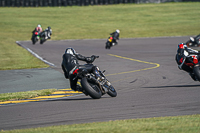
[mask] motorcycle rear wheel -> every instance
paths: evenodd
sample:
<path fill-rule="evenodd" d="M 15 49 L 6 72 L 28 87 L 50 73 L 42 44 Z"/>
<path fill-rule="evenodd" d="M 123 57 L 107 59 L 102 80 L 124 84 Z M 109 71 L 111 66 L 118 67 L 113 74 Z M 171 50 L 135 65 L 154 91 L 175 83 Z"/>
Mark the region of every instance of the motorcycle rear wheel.
<path fill-rule="evenodd" d="M 33 45 L 37 42 L 37 38 L 35 37 L 33 37 L 32 40 Z"/>
<path fill-rule="evenodd" d="M 83 79 L 82 77 L 81 84 L 83 88 L 90 96 L 91 97 L 94 99 L 100 99 L 102 95 L 102 93 L 100 89 L 97 85 L 90 83 L 88 81 L 86 77 L 84 77 Z"/>
<path fill-rule="evenodd" d="M 110 49 L 110 44 L 107 40 L 106 45 L 105 49 L 106 47 L 106 49 Z"/>
<path fill-rule="evenodd" d="M 43 37 L 41 38 L 40 39 L 40 44 L 43 44 L 45 40 Z"/>
<path fill-rule="evenodd" d="M 199 82 L 200 80 L 200 67 L 198 63 L 197 66 L 196 64 L 193 68 L 193 71 L 195 75 Z"/>

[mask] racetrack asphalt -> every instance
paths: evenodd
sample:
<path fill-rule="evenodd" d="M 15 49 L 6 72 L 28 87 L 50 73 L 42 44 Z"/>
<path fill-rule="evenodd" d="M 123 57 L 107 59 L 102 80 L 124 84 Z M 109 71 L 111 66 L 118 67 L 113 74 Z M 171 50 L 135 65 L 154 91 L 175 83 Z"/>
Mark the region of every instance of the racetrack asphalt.
<path fill-rule="evenodd" d="M 56 88 L 57 89 L 61 89 L 70 88 L 68 80 L 65 79 L 60 72 L 57 71 L 49 67 L 49 68 L 32 69 L 14 70 L 6 70 L 0 71 L 0 93 L 5 93 L 18 92 L 35 90 L 48 89 Z"/>
<path fill-rule="evenodd" d="M 105 95 L 100 99 L 96 100 L 92 99 L 88 96 L 81 95 L 73 97 L 68 97 L 45 101 L 33 102 L 0 107 L 0 120 L 0 129 L 6 130 L 36 127 L 41 127 L 54 125 L 82 123 L 115 120 L 122 119 L 145 118 L 151 117 L 170 116 L 200 114 L 200 83 L 193 81 L 187 73 L 179 70 L 175 61 L 175 57 L 177 46 L 180 42 L 186 42 L 190 37 L 160 37 L 156 38 L 146 38 L 124 39 L 119 39 L 119 45 L 113 47 L 109 50 L 105 49 L 105 43 L 106 39 L 80 40 L 46 41 L 43 45 L 37 44 L 32 46 L 31 41 L 18 41 L 21 45 L 32 50 L 33 52 L 54 65 L 47 69 L 47 73 L 43 75 L 41 74 L 43 70 L 25 70 L 28 71 L 37 71 L 33 77 L 41 77 L 37 80 L 32 80 L 33 84 L 37 84 L 38 80 L 50 75 L 52 75 L 43 81 L 46 87 L 41 85 L 37 87 L 48 88 L 54 86 L 60 88 L 67 88 L 67 86 L 61 69 L 62 55 L 67 47 L 73 47 L 76 51 L 85 56 L 98 55 L 101 57 L 95 60 L 94 65 L 98 66 L 101 70 L 106 70 L 105 74 L 117 91 L 119 95 L 115 98 Z M 24 80 L 30 80 L 25 73 L 20 78 L 25 79 L 20 81 L 23 85 Z M 50 81 L 56 81 L 60 83 L 51 84 L 48 79 L 49 78 L 53 79 Z M 12 79 L 16 81 L 17 76 L 12 76 L 12 72 L 11 74 Z M 7 86 L 15 86 L 11 85 L 7 84 Z"/>

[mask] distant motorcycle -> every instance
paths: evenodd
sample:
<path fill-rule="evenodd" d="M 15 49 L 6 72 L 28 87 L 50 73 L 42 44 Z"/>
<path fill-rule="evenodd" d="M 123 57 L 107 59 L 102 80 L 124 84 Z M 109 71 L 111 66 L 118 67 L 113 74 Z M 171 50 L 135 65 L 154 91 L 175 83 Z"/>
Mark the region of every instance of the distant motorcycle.
<path fill-rule="evenodd" d="M 105 48 L 108 49 L 109 49 L 113 46 L 117 44 L 118 43 L 113 41 L 113 37 L 111 36 L 109 37 L 108 38 L 106 42 Z"/>
<path fill-rule="evenodd" d="M 190 37 L 190 38 L 186 43 L 187 46 L 190 47 L 194 46 L 199 47 L 200 45 L 200 34 L 195 37 Z"/>
<path fill-rule="evenodd" d="M 32 40 L 33 45 L 40 39 L 40 35 L 38 34 L 41 34 L 37 31 L 33 32 L 31 40 Z"/>
<path fill-rule="evenodd" d="M 182 66 L 185 65 L 186 65 L 193 69 L 193 72 L 197 80 L 195 81 L 200 81 L 200 64 L 198 59 L 198 55 L 199 53 L 200 54 L 199 52 L 198 54 L 195 55 L 196 54 L 193 54 L 188 57 L 187 57 L 183 54 L 176 54 L 176 60 L 178 63 L 179 70 L 180 69 L 182 69 Z M 182 53 L 184 53 L 183 51 Z"/>
<path fill-rule="evenodd" d="M 98 71 L 101 77 L 102 78 L 96 78 L 94 74 L 93 73 L 89 73 L 94 65 L 89 63 L 86 64 L 82 66 L 78 69 L 76 69 L 73 73 L 75 76 L 74 80 L 76 78 L 77 78 L 81 80 L 81 83 L 83 90 L 84 91 L 91 97 L 94 99 L 98 99 L 101 98 L 102 95 L 106 94 L 106 93 L 112 97 L 116 97 L 117 96 L 117 92 L 116 91 L 109 81 L 108 81 L 103 73 L 105 72 Z M 97 58 L 98 58 L 98 56 L 94 57 Z"/>
<path fill-rule="evenodd" d="M 45 29 L 40 35 L 40 44 L 42 44 L 49 39 L 51 39 L 50 35 L 51 36 L 52 35 L 52 31 L 51 27 L 49 27 Z M 48 38 L 45 38 L 46 37 Z"/>

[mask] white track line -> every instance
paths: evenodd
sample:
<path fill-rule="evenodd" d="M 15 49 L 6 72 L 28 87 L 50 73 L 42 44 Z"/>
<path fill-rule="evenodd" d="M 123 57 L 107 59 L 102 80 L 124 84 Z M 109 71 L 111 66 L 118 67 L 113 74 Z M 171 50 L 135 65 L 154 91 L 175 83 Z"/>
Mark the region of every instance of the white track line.
<path fill-rule="evenodd" d="M 56 67 L 53 63 L 51 63 L 46 60 L 45 60 L 37 54 L 30 49 L 20 44 L 19 41 L 16 41 L 16 43 L 20 46 L 24 48 L 36 57 L 47 64 L 51 66 Z"/>

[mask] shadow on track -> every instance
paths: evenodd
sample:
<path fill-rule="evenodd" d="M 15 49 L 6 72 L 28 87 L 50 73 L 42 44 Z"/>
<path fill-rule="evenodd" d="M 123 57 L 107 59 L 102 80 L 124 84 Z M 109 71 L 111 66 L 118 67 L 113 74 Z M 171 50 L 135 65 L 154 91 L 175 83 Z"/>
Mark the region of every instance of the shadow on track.
<path fill-rule="evenodd" d="M 175 85 L 173 86 L 161 86 L 147 87 L 141 87 L 144 88 L 169 88 L 182 87 L 200 87 L 200 85 Z"/>
<path fill-rule="evenodd" d="M 99 99 L 94 99 L 89 97 L 83 98 L 65 98 L 67 97 L 60 99 L 54 99 L 43 101 L 39 101 L 42 102 L 47 102 L 51 101 L 49 102 L 56 101 L 78 101 L 91 100 L 97 100 L 110 98 L 112 97 L 102 97 Z M 37 102 L 38 102 L 38 101 L 37 100 Z"/>

